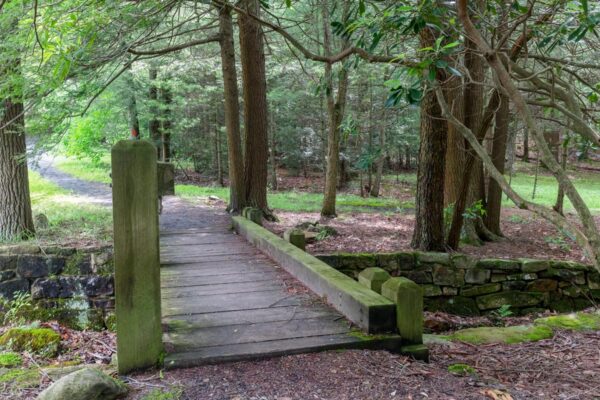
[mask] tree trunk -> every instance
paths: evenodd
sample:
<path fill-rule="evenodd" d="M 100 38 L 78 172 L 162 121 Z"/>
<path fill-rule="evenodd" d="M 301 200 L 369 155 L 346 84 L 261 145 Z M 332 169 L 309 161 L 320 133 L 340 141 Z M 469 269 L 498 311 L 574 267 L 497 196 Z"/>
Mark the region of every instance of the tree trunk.
<path fill-rule="evenodd" d="M 23 102 L 13 99 L 7 99 L 0 103 L 3 109 L 2 117 L 0 120 L 0 240 L 26 239 L 35 233 L 32 215 L 26 155 L 26 144 L 24 128 Z"/>
<path fill-rule="evenodd" d="M 527 163 L 530 161 L 529 146 L 529 133 L 527 127 L 524 127 L 523 140 L 523 154 L 522 161 Z"/>
<path fill-rule="evenodd" d="M 272 214 L 268 209 L 267 199 L 268 159 L 268 123 L 266 89 L 265 62 L 262 27 L 256 20 L 245 14 L 239 14 L 240 55 L 242 67 L 244 108 L 245 136 L 245 163 L 244 176 L 246 201 L 248 205 L 261 209 L 266 217 L 273 218 Z M 243 0 L 241 7 L 252 15 L 260 16 L 260 4 L 258 0 Z"/>
<path fill-rule="evenodd" d="M 171 159 L 171 149 L 170 142 L 172 126 L 171 116 L 172 100 L 172 96 L 171 91 L 169 87 L 164 87 L 161 92 L 162 102 L 164 106 L 162 126 L 161 130 L 162 142 L 162 155 L 161 160 L 168 163 Z"/>
<path fill-rule="evenodd" d="M 384 109 L 383 115 L 383 119 L 382 124 L 379 135 L 379 144 L 380 154 L 377 162 L 377 166 L 375 178 L 371 192 L 371 197 L 378 197 L 380 193 L 381 184 L 384 166 L 385 160 L 386 160 L 385 153 L 385 124 L 386 120 L 385 116 L 386 114 Z"/>
<path fill-rule="evenodd" d="M 491 157 L 494 165 L 499 172 L 504 174 L 507 142 L 509 126 L 509 99 L 504 95 L 500 95 L 500 107 L 496 112 L 493 144 Z M 490 179 L 488 185 L 487 208 L 487 212 L 485 221 L 487 229 L 496 235 L 502 236 L 500 224 L 502 197 L 502 190 L 496 180 Z"/>
<path fill-rule="evenodd" d="M 244 166 L 241 142 L 240 125 L 240 113 L 235 54 L 233 31 L 233 25 L 231 15 L 231 11 L 229 7 L 221 7 L 219 14 L 221 60 L 224 88 L 224 103 L 225 123 L 227 134 L 229 173 L 230 195 L 228 210 L 234 213 L 239 213 L 245 205 Z"/>
<path fill-rule="evenodd" d="M 271 122 L 270 127 L 271 133 L 270 137 L 271 141 L 270 150 L 270 157 L 271 173 L 270 175 L 271 189 L 275 191 L 278 189 L 277 174 L 276 146 L 276 142 L 275 133 L 276 133 L 274 120 L 274 116 L 275 115 L 271 114 Z M 304 169 L 306 175 L 306 169 L 307 169 L 305 161 L 303 160 Z"/>
<path fill-rule="evenodd" d="M 129 92 L 128 103 L 127 101 L 128 109 L 129 120 L 130 138 L 133 139 L 140 139 L 140 131 L 138 113 L 136 100 L 134 83 L 133 76 L 131 72 L 131 65 L 126 73 L 127 85 L 128 85 L 127 89 Z"/>
<path fill-rule="evenodd" d="M 445 206 L 455 204 L 460 194 L 462 177 L 464 173 L 465 161 L 465 149 L 466 149 L 464 137 L 450 124 L 448 127 L 448 139 L 446 155 L 444 195 L 444 202 Z M 462 80 L 458 77 L 452 77 L 444 83 L 444 91 L 447 99 L 451 106 L 453 114 L 459 121 L 464 121 L 464 97 Z"/>
<path fill-rule="evenodd" d="M 444 198 L 445 158 L 447 143 L 447 123 L 442 120 L 441 109 L 436 98 L 435 92 L 429 90 L 424 93 L 421 103 L 420 124 L 420 145 L 418 158 L 415 221 L 415 226 L 411 244 L 413 248 L 428 251 L 444 251 Z M 430 28 L 425 28 L 420 31 L 420 44 L 421 48 L 434 45 L 436 38 Z M 441 82 L 445 78 L 439 69 L 436 76 Z"/>
<path fill-rule="evenodd" d="M 553 208 L 555 211 L 564 216 L 564 201 L 565 193 L 563 188 L 559 185 L 556 203 Z M 562 146 L 561 159 L 560 159 L 562 170 L 566 170 L 568 154 L 568 142 L 569 144 L 568 138 L 565 138 Z"/>
<path fill-rule="evenodd" d="M 215 126 L 216 150 L 217 172 L 217 181 L 220 186 L 224 187 L 223 169 L 221 149 L 221 136 L 219 120 L 218 116 L 218 108 L 215 111 Z"/>
<path fill-rule="evenodd" d="M 334 96 L 333 87 L 332 65 L 328 63 L 325 66 L 325 81 L 327 86 L 326 91 L 327 105 L 329 121 L 327 164 L 324 197 L 321 215 L 327 217 L 336 217 L 336 200 L 338 179 L 340 139 L 340 128 L 343 118 L 346 101 L 348 84 L 348 71 L 343 67 L 339 74 L 339 84 L 336 101 Z M 324 35 L 324 49 L 326 55 L 331 55 L 331 32 L 329 16 L 328 0 L 323 0 L 322 11 Z"/>
<path fill-rule="evenodd" d="M 149 70 L 150 89 L 149 90 L 149 109 L 150 117 L 148 125 L 149 135 L 152 142 L 157 147 L 157 158 L 161 159 L 161 150 L 162 142 L 161 144 L 160 124 L 158 104 L 158 91 L 157 82 L 158 71 L 156 67 L 152 65 Z"/>

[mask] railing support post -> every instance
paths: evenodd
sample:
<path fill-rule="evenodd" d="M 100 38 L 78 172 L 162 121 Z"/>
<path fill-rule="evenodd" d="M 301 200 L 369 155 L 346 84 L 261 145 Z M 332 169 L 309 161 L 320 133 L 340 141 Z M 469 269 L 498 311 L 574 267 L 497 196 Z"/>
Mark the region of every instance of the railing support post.
<path fill-rule="evenodd" d="M 117 143 L 112 150 L 112 171 L 114 238 L 115 290 L 117 329 L 117 351 L 118 371 L 122 374 L 133 370 L 157 365 L 163 351 L 161 323 L 159 237 L 158 214 L 157 167 L 156 149 L 151 143 L 143 140 L 124 140 Z"/>

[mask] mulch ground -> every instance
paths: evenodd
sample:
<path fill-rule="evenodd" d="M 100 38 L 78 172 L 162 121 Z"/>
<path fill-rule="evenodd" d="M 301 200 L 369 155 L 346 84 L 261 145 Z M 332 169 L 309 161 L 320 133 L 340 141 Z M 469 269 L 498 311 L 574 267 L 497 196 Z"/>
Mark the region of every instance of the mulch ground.
<path fill-rule="evenodd" d="M 279 400 L 304 399 L 363 399 L 367 400 L 388 399 L 598 399 L 600 387 L 599 333 L 558 332 L 554 339 L 518 345 L 497 345 L 477 346 L 461 343 L 431 346 L 431 362 L 427 364 L 383 351 L 368 351 L 356 350 L 289 356 L 261 361 L 226 364 L 164 372 L 163 379 L 156 373 L 137 374 L 131 377 L 130 383 L 134 389 L 128 398 L 139 399 L 146 393 L 162 388 L 181 392 L 181 399 Z M 448 366 L 456 363 L 468 364 L 476 370 L 474 375 L 456 376 L 448 372 Z"/>
<path fill-rule="evenodd" d="M 323 219 L 318 213 L 276 212 L 279 222 L 265 222 L 265 227 L 280 236 L 285 230 L 303 222 L 315 222 L 335 228 L 339 234 L 307 245 L 307 251 L 313 254 L 322 254 L 338 252 L 390 252 L 411 250 L 410 244 L 415 222 L 413 214 L 345 213 L 333 219 Z M 501 228 L 505 238 L 496 242 L 488 242 L 481 246 L 462 245 L 460 251 L 481 258 L 515 258 L 566 259 L 576 261 L 585 261 L 582 250 L 572 240 L 564 236 L 551 224 L 527 211 L 510 208 L 505 208 L 502 214 Z M 600 227 L 600 217 L 596 217 L 597 223 Z"/>
<path fill-rule="evenodd" d="M 557 331 L 553 339 L 515 345 L 473 345 L 459 342 L 430 345 L 431 359 L 429 364 L 384 351 L 350 350 L 288 356 L 258 361 L 232 363 L 169 371 L 149 371 L 121 377 L 131 388 L 128 399 L 157 399 L 157 393 L 166 392 L 180 396 L 159 398 L 172 400 L 201 399 L 230 400 L 294 400 L 319 399 L 323 400 L 434 399 L 590 399 L 600 398 L 600 332 Z M 57 330 L 62 336 L 62 355 L 53 360 L 44 360 L 26 354 L 23 358 L 27 367 L 34 368 L 73 361 L 107 366 L 115 350 L 115 334 L 108 332 L 78 332 L 48 322 L 45 326 Z M 452 331 L 463 327 L 497 324 L 501 321 L 488 317 L 459 317 L 441 313 L 426 313 L 427 326 L 434 331 Z M 0 394 L 1 399 L 32 399 L 52 381 L 42 374 L 40 388 L 17 390 L 5 385 Z M 458 363 L 466 364 L 474 368 L 475 373 L 459 377 L 447 371 L 449 366 Z M 530 322 L 534 316 L 502 319 L 503 324 L 512 325 Z"/>

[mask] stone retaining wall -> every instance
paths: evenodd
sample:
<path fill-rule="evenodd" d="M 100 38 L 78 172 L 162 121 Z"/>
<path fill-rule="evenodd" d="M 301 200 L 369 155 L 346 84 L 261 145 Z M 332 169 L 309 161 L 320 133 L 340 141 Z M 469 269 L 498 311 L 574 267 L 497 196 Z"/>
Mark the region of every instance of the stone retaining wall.
<path fill-rule="evenodd" d="M 349 276 L 356 278 L 359 272 L 368 267 L 381 267 L 394 276 L 404 276 L 421 285 L 425 294 L 425 309 L 431 311 L 442 311 L 462 315 L 476 315 L 495 310 L 504 305 L 510 305 L 513 312 L 524 313 L 548 309 L 564 312 L 585 308 L 600 300 L 600 274 L 591 266 L 569 261 L 535 260 L 525 259 L 512 260 L 508 259 L 477 259 L 461 254 L 455 254 L 416 252 L 401 252 L 380 254 L 345 254 L 317 255 L 318 258 Z"/>
<path fill-rule="evenodd" d="M 99 328 L 112 325 L 114 318 L 114 301 L 113 256 L 111 247 L 81 249 L 58 247 L 41 248 L 35 245 L 26 244 L 0 247 L 0 296 L 11 299 L 18 292 L 30 293 L 36 304 L 45 307 L 51 316 L 82 328 Z"/>

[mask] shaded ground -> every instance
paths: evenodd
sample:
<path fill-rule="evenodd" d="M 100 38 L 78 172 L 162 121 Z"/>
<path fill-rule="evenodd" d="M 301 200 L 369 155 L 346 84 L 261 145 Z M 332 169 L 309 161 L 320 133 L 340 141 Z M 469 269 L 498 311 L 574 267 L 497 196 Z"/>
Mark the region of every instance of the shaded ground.
<path fill-rule="evenodd" d="M 331 226 L 338 230 L 338 235 L 307 245 L 307 251 L 314 254 L 340 252 L 388 252 L 409 250 L 414 224 L 414 215 L 394 213 L 361 213 L 343 214 L 334 219 L 322 219 L 318 213 L 306 213 L 276 212 L 280 222 L 274 223 L 266 222 L 265 227 L 280 235 L 287 229 L 303 222 L 309 221 Z M 510 208 L 503 208 L 501 227 L 506 239 L 496 242 L 491 242 L 481 246 L 462 246 L 460 251 L 479 257 L 510 258 L 569 259 L 579 261 L 584 260 L 582 251 L 574 242 L 559 232 L 548 222 L 526 211 Z M 600 226 L 600 217 L 596 217 L 596 221 Z"/>
<path fill-rule="evenodd" d="M 300 399 L 366 399 L 511 399 L 596 399 L 600 382 L 600 363 L 596 355 L 600 337 L 599 333 L 572 333 L 560 332 L 551 340 L 518 345 L 499 345 L 477 346 L 459 343 L 450 347 L 443 345 L 431 345 L 432 361 L 426 364 L 383 351 L 362 351 L 358 350 L 289 356 L 256 362 L 237 363 L 165 372 L 162 380 L 156 372 L 133 375 L 131 382 L 135 388 L 129 398 L 140 399 L 143 394 L 156 389 L 156 385 L 182 391 L 181 399 L 263 399 L 267 400 Z M 447 371 L 448 366 L 456 363 L 465 363 L 475 368 L 476 373 L 465 377 L 455 376 Z M 504 393 L 513 397 L 500 397 Z"/>

